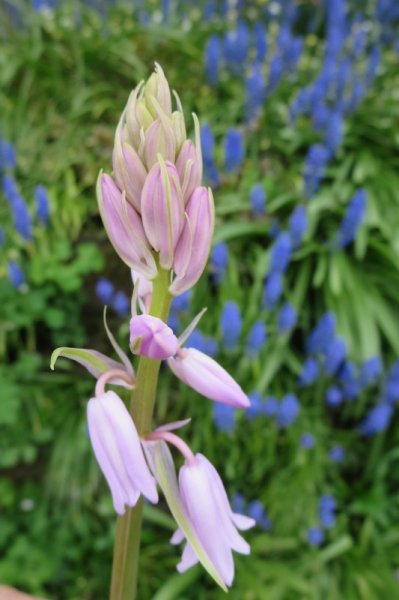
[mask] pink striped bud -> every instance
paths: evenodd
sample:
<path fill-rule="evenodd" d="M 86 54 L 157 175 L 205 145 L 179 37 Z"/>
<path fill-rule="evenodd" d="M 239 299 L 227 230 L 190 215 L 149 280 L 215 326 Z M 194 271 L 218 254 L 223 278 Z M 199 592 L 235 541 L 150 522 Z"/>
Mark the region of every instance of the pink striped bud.
<path fill-rule="evenodd" d="M 169 85 L 160 66 L 156 63 L 155 70 L 146 83 L 140 82 L 130 96 L 125 110 L 122 116 L 120 126 L 124 133 L 123 141 L 128 143 L 140 157 L 144 166 L 148 170 L 156 163 L 158 153 L 166 160 L 175 161 L 176 155 L 180 150 L 183 143 L 186 139 L 186 133 L 183 113 L 180 101 L 175 94 L 178 110 L 172 113 L 172 103 Z"/>
<path fill-rule="evenodd" d="M 163 360 L 169 358 L 175 354 L 179 347 L 179 343 L 171 328 L 164 323 L 161 319 L 150 315 L 143 315 L 133 316 L 130 322 L 130 346 L 133 353 L 151 358 L 157 360 Z"/>
<path fill-rule="evenodd" d="M 165 163 L 161 156 L 158 156 L 158 163 L 153 166 L 147 177 L 143 188 L 141 201 L 142 219 L 146 236 L 154 249 L 160 253 L 160 263 L 163 269 L 168 269 L 172 267 L 175 249 L 184 225 L 184 204 L 177 171 L 175 166 L 169 162 Z"/>
<path fill-rule="evenodd" d="M 131 205 L 125 200 L 124 196 L 109 175 L 100 173 L 97 183 L 97 195 L 101 216 L 110 241 L 121 258 L 129 267 L 134 269 L 148 279 L 153 279 L 157 273 L 157 267 L 145 234 L 140 217 Z"/>
<path fill-rule="evenodd" d="M 157 161 L 157 156 L 161 155 L 164 160 L 174 162 L 176 153 L 176 141 L 171 120 L 167 118 L 157 118 L 148 128 L 145 134 L 143 156 L 147 169 L 150 169 Z"/>
<path fill-rule="evenodd" d="M 197 282 L 203 271 L 206 265 L 210 250 L 214 227 L 214 205 L 211 190 L 204 187 L 198 187 L 191 196 L 186 208 L 186 222 L 183 231 L 176 248 L 173 265 L 173 269 L 176 274 L 175 278 L 169 289 L 172 294 L 178 295 L 189 289 Z"/>
<path fill-rule="evenodd" d="M 200 185 L 202 176 L 202 164 L 199 159 L 195 145 L 191 140 L 185 140 L 181 149 L 176 162 L 176 167 L 180 178 L 184 200 L 186 204 L 194 190 Z"/>
<path fill-rule="evenodd" d="M 199 393 L 208 398 L 234 407 L 243 408 L 249 407 L 250 403 L 247 397 L 241 388 L 231 376 L 214 360 L 210 357 L 194 348 L 183 348 L 178 351 L 175 357 L 169 359 L 167 363 L 176 376 L 189 386 Z"/>
<path fill-rule="evenodd" d="M 138 118 L 137 111 L 138 98 L 143 86 L 143 82 L 140 82 L 139 84 L 131 93 L 124 111 L 121 117 L 121 122 L 125 124 L 125 135 L 124 139 L 130 143 L 135 149 L 137 152 L 140 142 L 140 134 L 142 127 L 145 129 L 142 125 Z"/>
<path fill-rule="evenodd" d="M 147 172 L 140 158 L 134 149 L 129 144 L 120 142 L 119 136 L 116 136 L 113 157 L 113 165 L 116 182 L 119 188 L 126 192 L 126 198 L 139 213 L 141 210 L 141 202 L 140 204 L 141 193 L 145 180 Z"/>

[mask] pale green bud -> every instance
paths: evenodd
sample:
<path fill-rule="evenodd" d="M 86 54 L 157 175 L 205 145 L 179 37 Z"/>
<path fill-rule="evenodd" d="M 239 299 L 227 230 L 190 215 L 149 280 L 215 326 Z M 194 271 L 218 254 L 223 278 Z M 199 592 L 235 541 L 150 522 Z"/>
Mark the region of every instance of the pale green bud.
<path fill-rule="evenodd" d="M 140 128 L 143 128 L 145 130 L 151 125 L 154 120 L 154 118 L 151 113 L 148 109 L 146 102 L 143 100 L 138 100 L 135 107 L 136 119 Z"/>
<path fill-rule="evenodd" d="M 150 77 L 145 85 L 144 94 L 147 108 L 154 118 L 157 116 L 158 112 L 152 101 L 154 97 L 166 115 L 170 116 L 172 111 L 171 100 L 171 95 L 169 85 L 162 69 L 157 62 L 155 65 L 155 72 Z"/>
<path fill-rule="evenodd" d="M 187 138 L 186 129 L 183 114 L 179 111 L 174 111 L 172 114 L 172 124 L 176 140 L 177 150 L 179 152 L 183 144 Z"/>

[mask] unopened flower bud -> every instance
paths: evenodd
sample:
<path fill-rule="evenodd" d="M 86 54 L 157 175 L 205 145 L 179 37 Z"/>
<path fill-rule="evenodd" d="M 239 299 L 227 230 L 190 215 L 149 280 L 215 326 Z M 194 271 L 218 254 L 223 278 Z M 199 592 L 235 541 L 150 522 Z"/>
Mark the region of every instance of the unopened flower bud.
<path fill-rule="evenodd" d="M 183 113 L 180 111 L 174 111 L 172 114 L 172 124 L 176 140 L 176 152 L 180 152 L 182 145 L 186 141 L 187 137 L 186 129 L 184 119 Z"/>
<path fill-rule="evenodd" d="M 186 204 L 195 189 L 200 185 L 202 176 L 202 164 L 199 159 L 195 145 L 191 140 L 186 140 L 181 149 L 176 162 L 176 167 L 180 178 L 184 200 Z"/>
<path fill-rule="evenodd" d="M 157 273 L 157 267 L 146 237 L 140 217 L 133 207 L 128 203 L 112 179 L 109 175 L 100 173 L 97 183 L 97 194 L 100 212 L 107 234 L 117 253 L 126 264 L 137 271 L 149 280 L 153 279 Z"/>
<path fill-rule="evenodd" d="M 119 188 L 125 191 L 127 200 L 132 204 L 135 209 L 140 213 L 141 207 L 140 201 L 141 193 L 147 173 L 147 172 L 140 158 L 134 149 L 128 143 L 122 143 L 116 136 L 113 158 L 113 165 L 116 182 Z"/>
<path fill-rule="evenodd" d="M 145 132 L 148 128 L 153 122 L 155 117 L 151 113 L 148 108 L 144 100 L 139 100 L 136 105 L 135 108 L 136 117 L 139 127 L 144 129 Z"/>
<path fill-rule="evenodd" d="M 163 360 L 169 358 L 175 354 L 179 346 L 179 343 L 171 328 L 160 319 L 150 315 L 139 315 L 133 316 L 130 322 L 130 346 L 133 353 L 151 358 L 157 360 Z"/>
<path fill-rule="evenodd" d="M 157 116 L 157 112 L 152 102 L 152 98 L 155 98 L 163 110 L 167 115 L 171 115 L 171 97 L 169 85 L 162 69 L 159 64 L 156 63 L 155 68 L 155 72 L 151 75 L 146 84 L 144 93 L 145 97 L 146 105 L 150 113 L 155 117 Z"/>
<path fill-rule="evenodd" d="M 189 289 L 194 285 L 201 275 L 205 267 L 209 255 L 213 233 L 214 225 L 214 205 L 211 190 L 204 187 L 198 187 L 191 196 L 186 208 L 186 222 L 183 231 L 176 248 L 173 266 L 176 277 L 169 289 L 172 294 L 178 295 Z"/>
<path fill-rule="evenodd" d="M 176 153 L 176 141 L 173 130 L 171 120 L 167 118 L 162 119 L 158 118 L 149 127 L 145 134 L 144 159 L 147 169 L 150 169 L 157 161 L 157 155 L 159 154 L 166 160 L 174 162 Z"/>
<path fill-rule="evenodd" d="M 174 252 L 184 225 L 184 203 L 177 170 L 171 162 L 166 162 L 159 156 L 159 162 L 152 167 L 146 179 L 143 189 L 141 203 L 143 225 L 147 237 L 153 248 L 160 253 L 160 264 L 165 269 L 171 269 L 173 262 Z"/>
<path fill-rule="evenodd" d="M 127 141 L 137 150 L 140 143 L 140 138 L 141 126 L 136 114 L 136 107 L 138 102 L 138 98 L 143 86 L 143 82 L 140 82 L 131 93 L 124 111 L 121 118 L 121 122 L 125 122 L 124 134 L 124 139 Z M 120 123 L 119 127 L 121 127 Z"/>
<path fill-rule="evenodd" d="M 246 408 L 250 406 L 248 398 L 236 381 L 214 360 L 205 354 L 193 348 L 183 348 L 178 351 L 175 357 L 169 359 L 168 364 L 170 368 L 178 378 L 199 393 L 212 400 L 238 408 Z"/>

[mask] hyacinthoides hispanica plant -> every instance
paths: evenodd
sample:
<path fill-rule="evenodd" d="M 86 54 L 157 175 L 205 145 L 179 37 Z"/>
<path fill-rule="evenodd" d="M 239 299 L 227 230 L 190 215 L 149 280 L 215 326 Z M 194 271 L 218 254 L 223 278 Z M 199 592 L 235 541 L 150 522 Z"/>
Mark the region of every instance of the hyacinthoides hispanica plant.
<path fill-rule="evenodd" d="M 140 83 L 131 94 L 116 131 L 113 155 L 113 176 L 100 172 L 97 187 L 98 201 L 103 222 L 109 238 L 120 257 L 132 270 L 134 285 L 130 326 L 130 351 L 140 356 L 137 372 L 104 323 L 109 338 L 120 359 L 119 363 L 94 350 L 67 348 L 58 348 L 52 355 L 52 368 L 60 355 L 83 364 L 97 379 L 94 397 L 89 400 L 87 410 L 89 435 L 97 461 L 109 485 L 115 510 L 118 514 L 110 596 L 111 600 L 132 600 L 136 594 L 143 497 L 153 503 L 158 501 L 157 483 L 163 492 L 177 525 L 171 544 L 185 543 L 181 561 L 176 567 L 181 573 L 199 561 L 224 590 L 231 585 L 234 575 L 233 550 L 245 554 L 249 553 L 249 546 L 236 529 L 249 529 L 255 523 L 250 517 L 233 513 L 220 477 L 210 462 L 201 454 L 193 454 L 188 445 L 174 431 L 187 424 L 189 420 L 166 424 L 153 429 L 152 420 L 161 360 L 165 360 L 175 375 L 205 397 L 231 406 L 245 408 L 249 406 L 249 399 L 229 374 L 210 357 L 196 349 L 183 346 L 205 311 L 200 313 L 178 339 L 166 323 L 172 298 L 190 289 L 201 276 L 208 258 L 214 227 L 214 208 L 211 190 L 201 186 L 202 162 L 198 120 L 194 114 L 195 144 L 187 138 L 183 113 L 179 97 L 174 93 L 177 109 L 172 111 L 172 98 L 168 83 L 160 66 L 156 65 L 155 71 L 146 83 Z M 121 385 L 131 390 L 130 412 L 115 392 L 105 390 L 108 384 Z M 177 478 L 169 445 L 176 448 L 185 458 Z"/>

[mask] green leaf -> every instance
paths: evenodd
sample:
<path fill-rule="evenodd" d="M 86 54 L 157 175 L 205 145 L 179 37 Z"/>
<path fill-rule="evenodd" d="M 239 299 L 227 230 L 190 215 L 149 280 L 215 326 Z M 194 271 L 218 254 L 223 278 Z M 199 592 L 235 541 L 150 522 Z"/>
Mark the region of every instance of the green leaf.
<path fill-rule="evenodd" d="M 320 287 L 324 282 L 326 276 L 328 263 L 327 259 L 327 255 L 324 253 L 317 256 L 317 265 L 313 275 L 312 283 L 315 288 Z"/>
<path fill-rule="evenodd" d="M 341 290 L 341 276 L 339 254 L 334 254 L 331 258 L 329 268 L 329 281 L 330 287 L 334 295 L 339 295 Z"/>
<path fill-rule="evenodd" d="M 164 494 L 172 514 L 181 530 L 182 530 L 188 542 L 192 547 L 198 559 L 209 574 L 222 589 L 227 592 L 227 588 L 217 572 L 213 564 L 198 538 L 188 518 L 185 510 L 180 498 L 175 469 L 172 457 L 169 449 L 165 442 L 162 441 L 146 444 L 146 453 L 155 473 L 158 482 Z"/>
<path fill-rule="evenodd" d="M 319 557 L 320 562 L 324 563 L 328 562 L 345 553 L 349 551 L 353 546 L 353 541 L 351 537 L 347 535 L 345 535 L 340 538 L 321 551 Z"/>
<path fill-rule="evenodd" d="M 92 349 L 83 349 L 67 347 L 60 347 L 53 351 L 50 362 L 50 368 L 54 370 L 56 361 L 61 357 L 77 362 L 87 369 L 90 374 L 97 378 L 103 373 L 111 369 L 121 369 L 125 370 L 123 365 L 101 353 Z"/>
<path fill-rule="evenodd" d="M 223 241 L 227 241 L 238 238 L 243 237 L 256 235 L 267 236 L 268 228 L 267 224 L 262 221 L 258 222 L 234 222 L 226 223 L 218 227 L 215 233 L 214 240 L 214 244 Z"/>
<path fill-rule="evenodd" d="M 175 600 L 180 597 L 181 592 L 191 587 L 199 577 L 201 572 L 198 566 L 190 569 L 184 573 L 180 574 L 175 574 L 167 580 L 165 584 L 159 589 L 153 598 L 153 600 Z"/>

